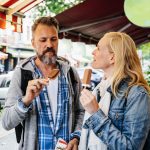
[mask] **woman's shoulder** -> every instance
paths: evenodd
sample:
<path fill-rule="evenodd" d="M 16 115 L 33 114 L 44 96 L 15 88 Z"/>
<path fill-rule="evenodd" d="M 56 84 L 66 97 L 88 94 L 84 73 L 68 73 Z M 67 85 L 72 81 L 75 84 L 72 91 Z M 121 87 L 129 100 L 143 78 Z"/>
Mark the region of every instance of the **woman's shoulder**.
<path fill-rule="evenodd" d="M 133 94 L 133 93 L 137 95 L 140 94 L 144 93 L 142 94 L 148 94 L 149 96 L 148 91 L 143 87 L 145 86 L 139 85 L 134 85 L 130 88 L 129 93 L 129 94 Z"/>
<path fill-rule="evenodd" d="M 128 94 L 127 99 L 127 104 L 132 104 L 136 103 L 137 105 L 138 106 L 142 104 L 142 102 L 145 106 L 146 105 L 150 106 L 150 96 L 148 92 L 143 86 L 139 85 L 135 85 L 131 87 Z"/>

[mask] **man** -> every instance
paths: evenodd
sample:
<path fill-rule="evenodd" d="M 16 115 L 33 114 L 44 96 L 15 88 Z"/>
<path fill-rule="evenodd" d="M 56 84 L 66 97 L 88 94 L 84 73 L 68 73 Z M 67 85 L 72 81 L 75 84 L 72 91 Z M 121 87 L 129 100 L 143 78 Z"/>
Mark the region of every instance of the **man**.
<path fill-rule="evenodd" d="M 7 59 L 4 59 L 4 72 L 6 73 L 11 70 L 11 66 L 12 54 L 7 52 L 6 51 L 6 47 L 3 47 L 2 52 L 6 54 L 7 55 Z"/>
<path fill-rule="evenodd" d="M 3 116 L 3 120 L 2 122 L 3 126 L 7 131 L 15 127 L 21 122 L 24 126 L 24 130 L 22 131 L 21 140 L 19 144 L 19 150 L 54 150 L 57 142 L 60 137 L 68 143 L 67 149 L 69 150 L 73 149 L 74 150 L 78 149 L 78 142 L 80 134 L 84 112 L 79 102 L 79 98 L 81 87 L 81 83 L 79 77 L 74 69 L 70 67 L 70 66 L 66 60 L 60 59 L 57 57 L 58 39 L 58 24 L 56 20 L 52 17 L 41 17 L 35 21 L 32 27 L 32 44 L 36 52 L 36 56 L 30 58 L 26 60 L 18 66 L 15 70 L 10 86 Z M 75 82 L 73 83 L 70 76 L 70 70 L 72 70 Z M 33 79 L 28 82 L 27 87 L 25 81 L 21 81 L 26 78 Z M 21 89 L 26 89 L 25 92 Z M 29 75 L 32 73 L 31 78 Z"/>

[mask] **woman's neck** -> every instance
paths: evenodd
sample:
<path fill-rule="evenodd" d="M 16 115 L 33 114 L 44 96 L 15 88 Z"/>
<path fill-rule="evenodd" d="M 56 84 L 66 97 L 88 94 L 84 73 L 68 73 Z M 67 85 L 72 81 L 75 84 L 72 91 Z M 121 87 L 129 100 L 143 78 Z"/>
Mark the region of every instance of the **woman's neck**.
<path fill-rule="evenodd" d="M 111 68 L 108 68 L 104 70 L 104 77 L 105 79 L 112 78 L 113 74 L 114 74 L 114 70 L 112 66 Z"/>

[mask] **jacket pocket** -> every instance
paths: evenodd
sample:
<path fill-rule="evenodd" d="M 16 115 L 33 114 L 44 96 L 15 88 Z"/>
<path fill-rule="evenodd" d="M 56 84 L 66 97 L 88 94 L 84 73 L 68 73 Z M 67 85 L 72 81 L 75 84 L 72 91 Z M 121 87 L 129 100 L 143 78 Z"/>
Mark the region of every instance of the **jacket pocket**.
<path fill-rule="evenodd" d="M 109 117 L 114 125 L 121 131 L 123 125 L 124 115 L 124 110 L 122 109 L 113 109 L 115 110 L 111 110 L 109 113 Z"/>

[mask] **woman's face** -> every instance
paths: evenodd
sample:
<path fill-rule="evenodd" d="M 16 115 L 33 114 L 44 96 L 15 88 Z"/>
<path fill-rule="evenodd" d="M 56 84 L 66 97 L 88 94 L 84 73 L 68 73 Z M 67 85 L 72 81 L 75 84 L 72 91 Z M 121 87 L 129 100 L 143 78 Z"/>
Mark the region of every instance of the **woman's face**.
<path fill-rule="evenodd" d="M 96 69 L 102 69 L 104 71 L 113 66 L 114 62 L 114 53 L 110 52 L 107 45 L 108 45 L 108 39 L 105 37 L 103 38 L 99 41 L 97 46 L 95 50 L 94 50 L 92 54 L 93 54 L 93 58 L 92 67 Z"/>

